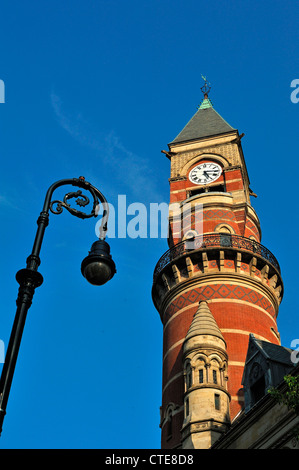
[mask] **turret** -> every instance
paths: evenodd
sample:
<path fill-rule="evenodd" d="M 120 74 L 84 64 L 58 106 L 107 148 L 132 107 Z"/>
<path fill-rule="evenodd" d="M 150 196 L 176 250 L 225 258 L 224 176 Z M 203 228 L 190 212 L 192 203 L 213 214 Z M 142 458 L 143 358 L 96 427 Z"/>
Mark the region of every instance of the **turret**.
<path fill-rule="evenodd" d="M 227 388 L 227 369 L 228 359 L 225 340 L 206 302 L 200 302 L 198 309 L 193 318 L 183 344 L 183 365 L 185 389 L 184 398 L 184 419 L 182 429 L 182 448 L 189 448 L 204 449 L 209 448 L 228 427 L 230 423 L 229 410 L 229 402 L 230 398 Z"/>

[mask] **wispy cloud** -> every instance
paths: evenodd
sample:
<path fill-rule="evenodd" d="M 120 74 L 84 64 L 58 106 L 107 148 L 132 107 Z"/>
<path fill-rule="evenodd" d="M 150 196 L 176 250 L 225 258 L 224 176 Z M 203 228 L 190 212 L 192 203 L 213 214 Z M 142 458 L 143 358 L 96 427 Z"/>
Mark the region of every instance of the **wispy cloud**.
<path fill-rule="evenodd" d="M 6 195 L 0 194 L 0 207 L 11 210 L 15 211 L 24 212 L 28 212 L 24 209 L 24 205 L 20 205 L 19 199 L 18 202 L 15 202 L 15 198 L 13 196 L 7 197 Z"/>
<path fill-rule="evenodd" d="M 63 104 L 61 99 L 56 93 L 51 92 L 51 104 L 55 114 L 58 123 L 71 137 L 81 144 L 95 151 L 97 158 L 99 152 L 106 157 L 100 162 L 107 168 L 113 171 L 113 178 L 115 178 L 121 183 L 121 187 L 138 197 L 145 199 L 149 197 L 156 200 L 161 200 L 158 190 L 154 182 L 154 173 L 150 164 L 150 161 L 135 154 L 126 148 L 113 129 L 105 133 L 98 130 L 95 132 L 91 123 L 83 117 L 82 113 L 67 114 L 63 108 Z M 145 188 L 147 188 L 147 195 L 145 193 Z"/>

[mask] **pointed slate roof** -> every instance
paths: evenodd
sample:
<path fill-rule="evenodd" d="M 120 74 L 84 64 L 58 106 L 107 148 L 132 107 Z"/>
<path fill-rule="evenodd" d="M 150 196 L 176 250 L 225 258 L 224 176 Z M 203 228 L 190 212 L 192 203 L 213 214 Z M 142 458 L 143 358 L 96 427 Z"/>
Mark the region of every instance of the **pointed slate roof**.
<path fill-rule="evenodd" d="M 294 350 L 279 345 L 258 339 L 250 332 L 249 338 L 249 342 L 248 351 L 246 359 L 246 363 L 249 362 L 252 357 L 258 348 L 265 358 L 273 361 L 292 366 L 294 365 L 291 359 L 291 354 Z M 255 345 L 255 348 L 252 346 Z"/>
<path fill-rule="evenodd" d="M 221 332 L 211 312 L 207 302 L 201 301 L 199 305 L 198 309 L 194 316 L 186 336 L 185 341 L 195 336 L 202 335 L 210 335 L 218 337 L 225 341 Z"/>
<path fill-rule="evenodd" d="M 178 135 L 171 143 L 171 144 L 184 142 L 210 136 L 217 135 L 229 132 L 236 130 L 227 123 L 218 113 L 214 108 L 209 98 L 205 97 L 200 106 L 198 110 L 195 114 Z"/>

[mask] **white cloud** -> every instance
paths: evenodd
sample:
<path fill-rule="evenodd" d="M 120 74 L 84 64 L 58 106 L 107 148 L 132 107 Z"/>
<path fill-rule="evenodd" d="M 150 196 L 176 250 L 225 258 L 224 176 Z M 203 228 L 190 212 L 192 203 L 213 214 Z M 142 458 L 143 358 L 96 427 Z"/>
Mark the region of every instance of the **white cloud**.
<path fill-rule="evenodd" d="M 0 206 L 10 209 L 19 211 L 24 212 L 23 207 L 20 206 L 13 201 L 13 198 L 11 198 L 11 199 L 6 196 L 2 195 L 0 195 Z"/>
<path fill-rule="evenodd" d="M 51 103 L 58 123 L 70 136 L 82 145 L 86 146 L 94 150 L 97 158 L 97 166 L 99 163 L 99 151 L 101 156 L 100 163 L 105 166 L 105 171 L 109 170 L 113 172 L 113 179 L 118 181 L 120 189 L 128 191 L 136 197 L 152 200 L 162 200 L 154 182 L 154 173 L 148 160 L 137 155 L 126 148 L 113 129 L 106 133 L 99 131 L 94 131 L 92 125 L 83 117 L 81 113 L 67 115 L 64 110 L 62 101 L 56 93 L 51 92 Z"/>

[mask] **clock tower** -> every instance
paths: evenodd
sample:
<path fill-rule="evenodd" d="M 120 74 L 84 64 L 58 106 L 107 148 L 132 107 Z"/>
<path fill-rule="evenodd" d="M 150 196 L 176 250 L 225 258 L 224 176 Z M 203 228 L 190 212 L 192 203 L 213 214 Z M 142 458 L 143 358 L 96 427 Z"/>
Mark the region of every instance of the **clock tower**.
<path fill-rule="evenodd" d="M 251 203 L 252 192 L 241 143 L 243 135 L 223 119 L 214 108 L 208 95 L 210 90 L 206 81 L 202 89 L 204 98 L 196 113 L 163 153 L 169 158 L 171 166 L 170 174 L 169 249 L 161 257 L 155 267 L 152 294 L 154 304 L 160 315 L 163 326 L 163 373 L 161 419 L 162 448 L 209 448 L 228 427 L 231 421 L 242 409 L 244 397 L 241 383 L 250 333 L 256 338 L 280 345 L 280 340 L 276 320 L 283 293 L 283 286 L 279 265 L 275 257 L 261 242 L 261 230 L 259 218 Z"/>

